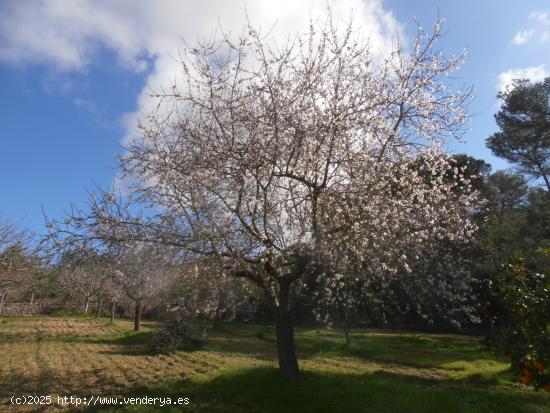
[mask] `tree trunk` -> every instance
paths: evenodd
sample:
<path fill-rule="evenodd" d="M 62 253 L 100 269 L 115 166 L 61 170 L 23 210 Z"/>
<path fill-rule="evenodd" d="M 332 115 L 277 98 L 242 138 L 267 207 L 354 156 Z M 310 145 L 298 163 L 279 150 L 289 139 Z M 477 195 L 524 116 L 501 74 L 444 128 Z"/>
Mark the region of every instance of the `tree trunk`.
<path fill-rule="evenodd" d="M 346 308 L 344 311 L 344 333 L 345 337 L 346 345 L 350 346 L 350 331 L 348 317 L 348 312 Z"/>
<path fill-rule="evenodd" d="M 141 301 L 142 300 L 138 299 L 135 302 L 134 321 L 134 329 L 135 331 L 139 331 L 140 329 L 141 315 L 142 308 Z"/>
<path fill-rule="evenodd" d="M 110 322 L 111 323 L 113 323 L 115 318 L 116 301 L 112 301 L 111 304 Z"/>
<path fill-rule="evenodd" d="M 84 309 L 84 313 L 87 314 L 89 305 L 89 297 L 86 297 L 85 305 Z"/>
<path fill-rule="evenodd" d="M 31 295 L 30 299 L 29 304 L 33 304 L 34 300 L 35 292 L 34 294 L 34 290 L 31 294 Z"/>
<path fill-rule="evenodd" d="M 286 282 L 279 282 L 280 289 L 278 299 L 280 304 L 274 308 L 279 367 L 282 375 L 289 379 L 294 380 L 299 378 L 299 368 L 295 352 L 294 337 L 294 330 L 290 314 L 289 301 L 290 285 Z"/>
<path fill-rule="evenodd" d="M 547 176 L 546 174 L 542 174 L 542 176 L 544 180 L 547 190 L 548 193 L 550 193 L 550 181 Z"/>
<path fill-rule="evenodd" d="M 3 292 L 1 293 L 0 294 L 0 315 L 1 315 L 3 311 L 4 303 L 5 294 Z"/>
<path fill-rule="evenodd" d="M 98 298 L 98 300 L 95 314 L 95 318 L 99 318 L 101 310 L 103 299 L 104 298 Z"/>
<path fill-rule="evenodd" d="M 550 194 L 550 181 L 547 174 L 545 173 L 545 169 L 543 166 L 543 165 L 538 164 L 537 167 L 541 177 L 543 178 L 548 193 Z"/>

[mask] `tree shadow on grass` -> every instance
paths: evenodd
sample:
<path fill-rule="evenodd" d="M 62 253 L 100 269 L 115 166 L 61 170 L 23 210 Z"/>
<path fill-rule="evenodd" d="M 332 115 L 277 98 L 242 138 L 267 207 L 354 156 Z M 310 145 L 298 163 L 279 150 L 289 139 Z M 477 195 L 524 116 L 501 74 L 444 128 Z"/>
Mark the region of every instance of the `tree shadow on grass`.
<path fill-rule="evenodd" d="M 150 344 L 151 339 L 152 335 L 152 331 L 130 331 L 126 332 L 112 336 L 106 336 L 94 338 L 90 338 L 80 341 L 84 341 L 93 343 L 108 344 L 112 345 L 129 346 L 146 345 Z"/>
<path fill-rule="evenodd" d="M 155 354 L 151 347 L 151 343 L 152 331 L 128 331 L 109 336 L 104 336 L 88 337 L 84 338 L 80 337 L 66 337 L 59 340 L 67 343 L 90 344 L 105 344 L 113 347 L 109 350 L 96 351 L 100 354 L 119 355 L 129 355 L 136 356 L 143 355 L 143 356 Z"/>
<path fill-rule="evenodd" d="M 219 335 L 207 337 L 205 348 L 210 351 L 224 354 L 224 353 L 232 355 L 241 355 L 264 361 L 271 361 L 275 360 L 277 356 L 275 343 L 259 340 L 255 338 L 234 336 L 236 337 L 226 337 Z"/>
<path fill-rule="evenodd" d="M 349 412 L 406 413 L 490 413 L 545 413 L 550 412 L 550 395 L 540 393 L 513 391 L 492 386 L 477 387 L 430 380 L 405 378 L 399 375 L 380 371 L 361 375 L 308 371 L 303 372 L 302 378 L 296 382 L 285 381 L 274 368 L 256 368 L 225 374 L 206 382 L 176 381 L 159 385 L 145 385 L 129 389 L 127 397 L 157 397 L 174 399 L 187 397 L 191 400 L 188 406 L 133 406 L 126 411 L 152 412 L 157 411 L 183 411 L 216 413 L 220 412 L 273 413 L 279 412 L 290 413 Z M 88 411 L 115 411 L 106 407 L 101 408 L 95 407 Z"/>
<path fill-rule="evenodd" d="M 343 335 L 333 332 L 328 333 L 319 332 L 315 334 L 299 335 L 296 340 L 297 344 L 304 352 L 315 353 L 324 352 L 345 354 L 368 359 L 379 358 L 382 354 L 386 359 L 391 358 L 401 359 L 402 353 L 411 353 L 415 359 L 425 359 L 428 365 L 436 359 L 442 362 L 479 358 L 480 352 L 483 352 L 483 347 L 478 340 L 464 339 L 453 337 L 445 337 L 416 334 L 351 334 L 351 345 L 346 345 Z"/>
<path fill-rule="evenodd" d="M 499 364 L 506 364 L 507 360 L 499 360 L 491 353 L 486 350 L 479 340 L 467 338 L 410 334 L 368 334 L 362 333 L 353 335 L 350 346 L 346 344 L 343 336 L 333 331 L 311 330 L 305 333 L 298 330 L 295 341 L 299 359 L 306 360 L 320 356 L 327 357 L 350 357 L 369 362 L 388 364 L 409 368 L 426 369 L 441 369 L 458 372 L 476 370 L 475 366 L 487 367 L 491 370 L 499 369 Z M 207 349 L 223 353 L 242 354 L 261 360 L 270 361 L 276 359 L 276 342 L 272 329 L 257 330 L 251 334 L 244 334 L 240 332 L 224 332 L 208 339 Z"/>

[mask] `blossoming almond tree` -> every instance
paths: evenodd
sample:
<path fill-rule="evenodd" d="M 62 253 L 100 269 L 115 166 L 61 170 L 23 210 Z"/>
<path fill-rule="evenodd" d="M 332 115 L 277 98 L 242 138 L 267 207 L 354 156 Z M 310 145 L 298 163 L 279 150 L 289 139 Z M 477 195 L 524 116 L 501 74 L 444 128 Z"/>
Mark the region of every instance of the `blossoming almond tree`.
<path fill-rule="evenodd" d="M 181 58 L 184 83 L 174 84 L 170 93 L 160 93 L 158 109 L 147 114 L 141 122 L 141 139 L 134 140 L 121 163 L 125 173 L 139 179 L 134 189 L 144 200 L 161 208 L 165 227 L 163 239 L 181 240 L 187 249 L 200 255 L 213 254 L 226 257 L 228 271 L 234 276 L 247 278 L 261 287 L 270 298 L 275 316 L 279 366 L 284 375 L 293 378 L 299 376 L 290 313 L 291 287 L 306 274 L 308 262 L 295 257 L 304 256 L 328 260 L 330 270 L 350 274 L 395 273 L 413 258 L 403 254 L 411 245 L 442 239 L 465 239 L 475 230 L 467 216 L 474 204 L 471 192 L 455 193 L 441 175 L 450 166 L 440 154 L 445 138 L 459 132 L 467 120 L 468 91 L 450 92 L 447 76 L 460 65 L 461 57 L 444 58 L 434 47 L 441 34 L 439 20 L 430 35 L 420 29 L 410 54 L 399 46 L 385 59 L 375 58 L 367 42 L 351 24 L 341 31 L 330 14 L 324 22 L 311 23 L 309 31 L 277 46 L 251 27 L 235 42 L 228 37 L 186 51 Z M 412 165 L 420 156 L 434 179 L 427 181 Z"/>
<path fill-rule="evenodd" d="M 30 248 L 32 239 L 30 235 L 25 231 L 18 230 L 12 223 L 4 219 L 0 214 L 0 316 L 2 313 L 3 307 L 6 296 L 10 290 L 15 290 L 31 286 L 37 282 L 40 273 L 39 268 L 39 263 L 36 252 Z"/>
<path fill-rule="evenodd" d="M 220 264 L 210 259 L 204 259 L 199 261 L 195 261 L 181 265 L 174 266 L 165 298 L 169 304 L 167 309 L 181 319 L 189 320 L 198 319 L 206 320 L 211 319 L 232 321 L 239 315 L 239 311 L 250 302 L 250 298 L 256 295 L 255 287 L 242 279 L 234 278 L 220 270 Z"/>
<path fill-rule="evenodd" d="M 136 241 L 122 243 L 117 259 L 120 268 L 116 271 L 124 292 L 134 302 L 134 330 L 140 330 L 141 318 L 143 306 L 147 301 L 157 296 L 167 285 L 167 279 L 168 271 L 166 266 L 169 262 L 170 255 L 167 253 L 167 249 L 161 249 L 159 245 Z"/>
<path fill-rule="evenodd" d="M 289 378 L 299 377 L 291 315 L 292 292 L 320 261 L 332 274 L 339 273 L 344 277 L 396 276 L 402 268 L 409 269 L 415 258 L 409 247 L 444 239 L 466 240 L 475 229 L 467 217 L 475 203 L 471 191 L 456 193 L 442 175 L 451 166 L 441 154 L 446 138 L 461 133 L 466 120 L 469 91 L 451 92 L 448 84 L 449 74 L 461 64 L 461 56 L 446 58 L 434 47 L 442 34 L 439 19 L 429 34 L 420 29 L 411 51 L 403 50 L 397 40 L 394 52 L 381 58 L 352 23 L 340 28 L 329 12 L 325 20 L 312 23 L 308 30 L 279 45 L 249 26 L 238 39 L 225 36 L 181 53 L 181 74 L 170 90 L 159 94 L 156 109 L 144 115 L 140 124 L 141 136 L 129 143 L 127 155 L 121 158 L 122 169 L 134 182 L 131 195 L 152 208 L 147 216 L 130 221 L 119 215 L 111 196 L 93 203 L 91 214 L 73 221 L 77 226 L 108 227 L 126 223 L 134 228 L 134 234 L 147 234 L 148 240 L 183 247 L 189 257 L 215 256 L 226 274 L 251 280 L 265 293 L 274 313 L 280 371 Z M 422 158 L 424 168 L 412 167 Z M 433 179 L 424 179 L 427 172 Z"/>
<path fill-rule="evenodd" d="M 58 286 L 60 294 L 66 299 L 70 299 L 76 303 L 82 303 L 82 312 L 88 313 L 90 301 L 95 294 L 99 302 L 99 293 L 103 279 L 98 268 L 88 262 L 87 264 L 79 263 L 79 265 L 67 266 L 62 270 Z"/>
<path fill-rule="evenodd" d="M 65 219 L 61 221 L 47 219 L 46 225 L 49 230 L 48 235 L 42 239 L 41 246 L 47 253 L 49 260 L 56 265 L 66 266 L 61 287 L 69 294 L 85 294 L 87 303 L 90 296 L 97 296 L 99 307 L 106 297 L 111 305 L 111 319 L 113 319 L 116 303 L 125 296 L 134 303 L 134 329 L 139 331 L 143 306 L 152 299 L 160 297 L 168 283 L 169 267 L 173 266 L 180 250 L 171 246 L 161 246 L 152 238 L 150 225 L 140 225 L 141 217 L 133 214 L 128 203 L 124 203 L 110 192 L 102 192 L 101 196 L 91 195 L 88 202 L 89 210 L 85 211 L 74 207 L 67 213 Z"/>
<path fill-rule="evenodd" d="M 476 227 L 468 220 L 474 206 L 480 205 L 472 188 L 472 181 L 476 176 L 464 176 L 469 164 L 458 165 L 455 159 L 430 153 L 428 157 L 424 155 L 413 162 L 405 162 L 377 174 L 367 174 L 354 184 L 354 190 L 365 184 L 370 186 L 368 199 L 359 203 L 350 199 L 345 207 L 333 199 L 330 203 L 336 210 L 326 216 L 327 225 L 335 225 L 344 210 L 347 215 L 340 224 L 353 223 L 345 233 L 347 239 L 342 243 L 344 232 L 328 233 L 323 237 L 326 247 L 319 249 L 322 255 L 317 276 L 312 282 L 318 286 L 314 293 L 317 320 L 328 324 L 332 322 L 331 313 L 340 317 L 348 343 L 347 319 L 358 307 L 363 309 L 367 301 L 390 300 L 394 288 L 403 294 L 400 303 L 384 302 L 388 310 L 403 307 L 404 312 L 414 312 L 426 321 L 445 320 L 459 327 L 463 321 L 476 322 L 473 287 L 474 281 L 470 273 L 471 264 L 468 259 L 467 242 Z M 373 296 L 372 285 L 381 290 L 378 297 Z M 350 188 L 340 194 L 352 192 Z"/>
<path fill-rule="evenodd" d="M 458 328 L 471 323 L 479 323 L 478 310 L 479 299 L 475 289 L 477 282 L 471 272 L 472 263 L 468 255 L 470 251 L 462 242 L 423 242 L 423 248 L 406 249 L 406 255 L 414 255 L 394 274 L 381 270 L 369 270 L 367 265 L 353 265 L 335 272 L 325 268 L 307 281 L 313 294 L 314 314 L 319 322 L 328 326 L 337 325 L 342 327 L 347 344 L 350 344 L 350 328 L 352 324 L 362 321 L 393 323 L 405 320 L 430 325 L 452 325 Z"/>

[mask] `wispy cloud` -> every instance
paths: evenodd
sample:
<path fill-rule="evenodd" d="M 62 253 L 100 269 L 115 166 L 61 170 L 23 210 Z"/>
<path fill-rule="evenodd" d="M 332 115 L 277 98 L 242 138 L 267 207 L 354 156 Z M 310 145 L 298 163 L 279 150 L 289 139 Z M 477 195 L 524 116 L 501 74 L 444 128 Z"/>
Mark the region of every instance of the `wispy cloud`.
<path fill-rule="evenodd" d="M 535 82 L 543 80 L 546 77 L 550 76 L 550 72 L 547 71 L 544 64 L 538 66 L 522 68 L 513 68 L 501 73 L 498 75 L 497 90 L 502 91 L 508 89 L 513 83 L 514 79 L 528 79 Z"/>
<path fill-rule="evenodd" d="M 534 33 L 534 30 L 522 30 L 517 32 L 512 41 L 514 44 L 519 45 L 526 43 L 531 37 Z"/>
<path fill-rule="evenodd" d="M 535 12 L 530 13 L 529 18 L 529 19 L 534 21 L 544 23 L 542 24 L 550 25 L 550 13 L 548 12 L 537 11 Z"/>
<path fill-rule="evenodd" d="M 72 102 L 74 106 L 82 109 L 93 114 L 97 113 L 97 108 L 94 102 L 81 98 L 73 98 Z"/>
<path fill-rule="evenodd" d="M 524 44 L 533 39 L 535 39 L 543 43 L 547 42 L 550 38 L 550 12 L 544 11 L 535 11 L 530 13 L 528 17 L 531 27 L 528 29 L 518 31 L 512 39 L 512 43 L 519 45 Z"/>

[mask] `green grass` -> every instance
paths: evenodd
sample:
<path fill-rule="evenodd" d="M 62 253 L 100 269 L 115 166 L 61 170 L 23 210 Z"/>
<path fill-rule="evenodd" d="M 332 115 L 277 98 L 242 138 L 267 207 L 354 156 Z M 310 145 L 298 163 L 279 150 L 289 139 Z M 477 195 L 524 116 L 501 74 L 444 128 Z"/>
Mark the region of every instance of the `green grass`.
<path fill-rule="evenodd" d="M 479 339 L 461 336 L 405 333 L 379 333 L 360 331 L 353 332 L 351 345 L 347 346 L 340 332 L 320 329 L 297 329 L 296 340 L 302 375 L 299 382 L 286 382 L 277 372 L 273 329 L 260 326 L 216 323 L 205 346 L 198 350 L 167 355 L 153 354 L 148 347 L 151 329 L 133 333 L 130 322 L 120 321 L 110 325 L 106 319 L 41 317 L 37 318 L 4 318 L 0 326 L 0 397 L 7 408 L 7 397 L 13 394 L 128 396 L 173 397 L 190 397 L 190 404 L 182 407 L 137 406 L 127 407 L 126 411 L 252 412 L 264 413 L 277 412 L 458 412 L 462 413 L 509 412 L 550 413 L 550 395 L 515 383 L 516 377 L 509 371 L 507 359 L 496 357 L 483 346 Z M 106 407 L 100 409 L 96 407 L 94 411 L 115 411 Z"/>
<path fill-rule="evenodd" d="M 94 314 L 91 312 L 86 313 L 66 310 L 55 310 L 57 311 L 53 311 L 50 315 L 52 317 L 59 317 L 66 318 L 64 317 L 79 318 L 93 318 Z"/>

